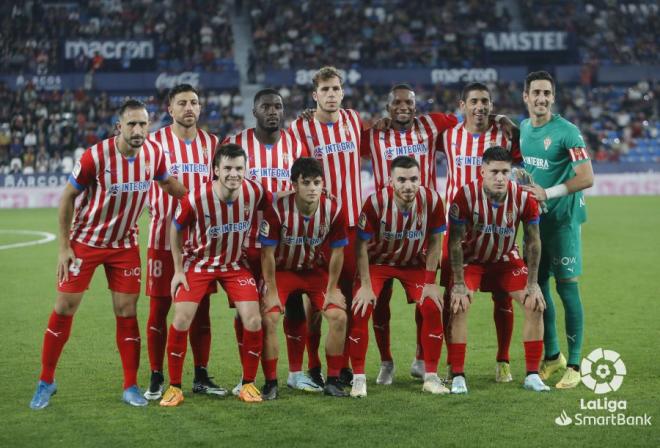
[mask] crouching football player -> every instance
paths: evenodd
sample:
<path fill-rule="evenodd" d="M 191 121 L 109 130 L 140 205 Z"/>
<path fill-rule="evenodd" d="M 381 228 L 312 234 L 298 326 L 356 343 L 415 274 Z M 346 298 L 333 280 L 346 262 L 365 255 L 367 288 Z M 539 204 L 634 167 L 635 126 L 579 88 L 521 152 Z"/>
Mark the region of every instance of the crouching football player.
<path fill-rule="evenodd" d="M 449 210 L 449 254 L 453 276 L 451 290 L 450 330 L 448 334 L 450 363 L 452 372 L 451 392 L 456 394 L 467 393 L 464 369 L 467 335 L 467 316 L 474 292 L 486 285 L 499 291 L 505 291 L 524 308 L 524 321 L 523 334 L 527 375 L 524 381 L 524 388 L 540 392 L 549 390 L 538 375 L 538 370 L 543 348 L 543 314 L 545 303 L 537 281 L 538 268 L 540 259 L 539 208 L 533 197 L 514 182 L 509 180 L 512 166 L 512 154 L 501 146 L 494 146 L 484 152 L 481 170 L 482 179 L 467 184 L 458 191 Z M 519 222 L 523 222 L 526 265 L 519 255 L 515 240 Z"/>

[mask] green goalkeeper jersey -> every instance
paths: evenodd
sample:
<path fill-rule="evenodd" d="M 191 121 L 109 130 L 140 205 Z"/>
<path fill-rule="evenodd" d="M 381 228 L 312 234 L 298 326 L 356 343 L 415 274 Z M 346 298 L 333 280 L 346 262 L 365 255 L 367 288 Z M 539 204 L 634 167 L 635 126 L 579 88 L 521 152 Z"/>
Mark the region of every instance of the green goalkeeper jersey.
<path fill-rule="evenodd" d="M 576 126 L 558 114 L 554 114 L 548 123 L 538 127 L 534 127 L 530 119 L 526 119 L 521 123 L 520 132 L 520 145 L 526 170 L 533 176 L 534 182 L 544 188 L 548 188 L 564 182 L 576 176 L 573 167 L 589 160 L 584 140 Z M 583 192 L 582 191 L 546 201 L 547 212 L 541 219 L 558 223 L 570 221 L 580 224 L 586 221 L 586 207 Z"/>

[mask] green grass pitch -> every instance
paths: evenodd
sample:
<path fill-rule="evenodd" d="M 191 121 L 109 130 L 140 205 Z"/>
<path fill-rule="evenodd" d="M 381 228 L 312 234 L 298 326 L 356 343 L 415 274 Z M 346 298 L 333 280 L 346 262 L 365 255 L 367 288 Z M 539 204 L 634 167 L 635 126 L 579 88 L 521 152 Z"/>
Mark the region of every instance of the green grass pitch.
<path fill-rule="evenodd" d="M 356 446 L 513 446 L 660 446 L 660 376 L 658 372 L 660 301 L 660 197 L 588 198 L 589 220 L 583 228 L 584 275 L 580 281 L 586 316 L 585 354 L 600 346 L 619 352 L 628 369 L 621 389 L 606 396 L 610 400 L 627 400 L 626 415 L 652 415 L 652 427 L 557 426 L 554 419 L 565 410 L 569 414 L 607 415 L 606 411 L 580 411 L 580 401 L 599 398 L 583 386 L 573 390 L 537 394 L 521 389 L 524 367 L 521 337 L 521 312 L 517 311 L 512 353 L 513 384 L 496 384 L 493 379 L 496 343 L 490 298 L 480 293 L 471 313 L 467 366 L 469 394 L 465 396 L 430 396 L 421 394 L 421 385 L 407 375 L 414 352 L 413 308 L 405 304 L 398 284 L 392 304 L 392 348 L 397 368 L 395 384 L 387 388 L 374 384 L 379 362 L 373 336 L 367 358 L 368 398 L 360 400 L 327 398 L 283 389 L 279 401 L 247 406 L 233 398 L 218 399 L 194 396 L 189 392 L 192 380 L 191 352 L 183 375 L 187 401 L 179 408 L 160 408 L 155 402 L 140 410 L 121 403 L 121 367 L 114 339 L 115 322 L 102 268 L 97 273 L 75 319 L 71 337 L 64 351 L 56 374 L 59 390 L 47 409 L 36 412 L 27 408 L 39 373 L 43 333 L 55 296 L 56 242 L 19 249 L 0 250 L 2 338 L 0 346 L 0 375 L 4 392 L 0 404 L 4 429 L 0 430 L 0 447 L 30 446 L 65 447 L 92 446 L 298 446 L 331 447 Z M 223 386 L 231 388 L 239 378 L 239 365 L 230 313 L 222 293 L 212 299 L 213 344 L 209 370 Z M 57 232 L 57 210 L 1 210 L 0 228 Z M 145 332 L 149 301 L 141 296 L 138 315 L 143 336 L 140 385 L 147 387 L 149 374 Z M 0 232 L 0 246 L 31 239 Z M 280 385 L 286 381 L 286 357 L 282 340 L 282 359 L 279 365 Z M 141 236 L 144 255 L 147 218 L 143 216 Z M 563 309 L 558 305 L 559 328 L 563 335 Z"/>

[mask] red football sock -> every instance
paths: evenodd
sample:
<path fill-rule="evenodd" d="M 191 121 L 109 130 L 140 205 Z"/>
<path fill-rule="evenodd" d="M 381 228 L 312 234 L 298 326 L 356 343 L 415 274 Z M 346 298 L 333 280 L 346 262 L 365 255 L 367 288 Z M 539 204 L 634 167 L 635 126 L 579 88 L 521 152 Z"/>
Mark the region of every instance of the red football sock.
<path fill-rule="evenodd" d="M 42 368 L 39 379 L 49 384 L 54 382 L 54 373 L 63 348 L 69 337 L 71 331 L 73 316 L 60 315 L 52 310 L 48 323 L 47 328 L 45 332 L 42 353 Z"/>
<path fill-rule="evenodd" d="M 278 358 L 275 358 L 267 360 L 262 358 L 261 361 L 264 374 L 266 380 L 268 381 L 277 380 L 277 368 Z"/>
<path fill-rule="evenodd" d="M 259 364 L 261 353 L 263 346 L 263 330 L 251 331 L 244 328 L 243 335 L 242 363 L 243 371 L 243 382 L 246 383 L 254 382 L 257 372 Z"/>
<path fill-rule="evenodd" d="M 543 349 L 543 340 L 538 340 L 534 341 L 525 341 L 524 345 L 526 368 L 527 372 L 538 372 L 540 362 L 542 357 Z"/>
<path fill-rule="evenodd" d="M 171 297 L 150 297 L 150 310 L 147 325 L 147 342 L 150 365 L 151 370 L 162 372 L 164 356 L 167 340 L 167 317 L 171 304 Z"/>
<path fill-rule="evenodd" d="M 209 295 L 205 295 L 200 302 L 195 316 L 191 324 L 189 334 L 190 343 L 194 359 L 194 367 L 207 367 L 209 358 L 211 342 L 210 304 L 210 299 Z"/>
<path fill-rule="evenodd" d="M 443 306 L 443 310 L 447 311 L 442 313 L 443 329 L 445 336 L 445 342 L 447 349 L 447 364 L 450 365 L 451 356 L 449 338 L 446 336 L 451 334 L 450 322 L 451 304 L 450 288 L 448 286 L 444 291 L 442 299 Z"/>
<path fill-rule="evenodd" d="M 441 313 L 437 306 L 430 300 L 426 299 L 421 307 L 421 313 L 423 317 L 421 332 L 421 344 L 424 348 L 425 373 L 437 373 L 438 364 L 441 352 L 443 341 L 443 331 Z"/>
<path fill-rule="evenodd" d="M 167 348 L 168 358 L 168 370 L 171 384 L 180 386 L 182 381 L 182 374 L 187 348 L 188 330 L 182 331 L 177 330 L 173 325 L 170 325 L 168 336 Z"/>
<path fill-rule="evenodd" d="M 243 334 L 244 329 L 242 321 L 240 317 L 236 314 L 234 321 L 234 325 L 235 335 L 237 343 L 239 355 L 239 359 L 242 363 Z"/>
<path fill-rule="evenodd" d="M 330 355 L 326 353 L 327 371 L 327 377 L 338 377 L 340 373 L 344 359 L 343 355 Z"/>
<path fill-rule="evenodd" d="M 289 371 L 293 372 L 297 372 L 302 370 L 303 359 L 307 337 L 307 327 L 306 320 L 302 319 L 303 320 L 292 319 L 286 316 L 285 316 L 283 320 L 284 331 L 286 339 L 289 364 Z M 316 357 L 318 360 L 318 343 L 316 346 Z"/>
<path fill-rule="evenodd" d="M 354 374 L 365 374 L 365 360 L 368 347 L 368 337 L 369 339 L 368 322 L 373 310 L 373 305 L 369 305 L 364 316 L 354 314 L 351 312 L 353 323 L 346 345 L 349 350 L 351 363 L 353 367 Z"/>
<path fill-rule="evenodd" d="M 381 361 L 392 361 L 390 338 L 390 321 L 391 317 L 390 302 L 392 294 L 392 281 L 387 281 L 378 297 L 376 306 L 373 313 L 373 320 L 372 324 L 375 338 L 380 354 Z"/>
<path fill-rule="evenodd" d="M 449 350 L 449 354 L 448 359 L 451 366 L 452 374 L 464 374 L 464 366 L 466 350 L 466 344 L 458 343 L 449 343 L 448 346 Z"/>
<path fill-rule="evenodd" d="M 307 333 L 307 340 L 308 366 L 309 369 L 315 368 L 321 366 L 321 361 L 319 355 L 319 349 L 321 337 L 321 333 Z M 343 360 L 343 354 L 342 357 Z"/>
<path fill-rule="evenodd" d="M 512 337 L 514 322 L 514 316 L 512 302 L 512 298 L 507 295 L 505 296 L 501 295 L 496 298 L 493 294 L 493 317 L 495 324 L 498 344 L 497 361 L 509 361 L 509 349 Z"/>
<path fill-rule="evenodd" d="M 351 309 L 353 293 L 353 289 L 354 275 L 348 275 L 346 273 L 355 272 L 355 261 L 352 256 L 345 259 L 342 275 L 340 278 L 339 286 L 342 293 L 346 299 L 347 320 L 346 327 L 346 336 L 344 348 L 342 369 L 350 369 L 351 366 L 349 348 L 349 341 L 348 337 L 351 333 L 352 321 L 352 314 Z"/>
<path fill-rule="evenodd" d="M 422 335 L 423 317 L 420 311 L 419 307 L 415 306 L 415 311 L 416 333 L 416 343 L 417 347 L 416 352 L 416 359 L 419 360 L 424 359 L 424 347 L 422 343 Z"/>
<path fill-rule="evenodd" d="M 116 342 L 121 358 L 124 375 L 124 382 L 123 387 L 124 389 L 137 384 L 137 373 L 139 366 L 141 346 L 141 342 L 139 328 L 136 316 L 126 317 L 116 316 Z"/>

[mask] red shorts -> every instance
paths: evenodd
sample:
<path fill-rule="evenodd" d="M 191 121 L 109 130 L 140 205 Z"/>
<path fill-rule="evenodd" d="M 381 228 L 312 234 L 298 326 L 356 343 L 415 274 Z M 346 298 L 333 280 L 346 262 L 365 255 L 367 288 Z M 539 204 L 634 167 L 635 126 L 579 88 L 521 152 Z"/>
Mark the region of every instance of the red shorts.
<path fill-rule="evenodd" d="M 285 308 L 288 297 L 294 293 L 307 293 L 314 311 L 323 311 L 323 307 L 325 300 L 325 293 L 327 289 L 328 275 L 324 269 L 312 269 L 314 270 L 292 271 L 276 271 L 276 281 L 278 289 L 278 294 L 282 307 Z M 330 305 L 329 308 L 334 308 L 334 305 Z"/>
<path fill-rule="evenodd" d="M 174 265 L 171 251 L 167 250 L 149 248 L 147 254 L 148 258 L 147 269 L 147 282 L 146 295 L 150 297 L 170 297 L 171 280 L 174 274 Z M 207 294 L 212 294 L 218 291 L 215 283 L 214 283 L 209 286 Z"/>
<path fill-rule="evenodd" d="M 241 267 L 237 270 L 206 272 L 195 272 L 190 270 L 185 273 L 189 288 L 189 292 L 180 286 L 177 291 L 173 302 L 192 302 L 199 303 L 204 296 L 215 286 L 216 281 L 220 283 L 227 295 L 230 303 L 238 302 L 259 301 L 259 295 L 257 289 L 257 285 L 253 275 L 247 268 Z"/>
<path fill-rule="evenodd" d="M 482 264 L 469 264 L 464 267 L 464 277 L 467 288 L 472 291 L 499 291 L 510 292 L 524 290 L 527 284 L 528 269 L 522 259 L 512 259 L 509 261 L 502 261 L 494 263 Z"/>
<path fill-rule="evenodd" d="M 401 283 L 406 293 L 408 303 L 416 303 L 420 300 L 425 282 L 425 267 L 416 266 L 410 267 L 401 267 L 382 265 L 370 265 L 369 270 L 372 287 L 375 297 L 379 296 L 386 282 L 391 279 L 398 279 Z M 360 285 L 358 280 L 354 291 L 356 294 Z"/>
<path fill-rule="evenodd" d="M 104 267 L 109 289 L 115 292 L 130 294 L 140 294 L 141 266 L 139 247 L 125 248 L 98 248 L 86 245 L 75 241 L 71 241 L 71 247 L 76 257 L 69 269 L 69 280 L 58 284 L 57 290 L 66 293 L 81 293 L 87 289 L 97 267 L 102 264 Z"/>

